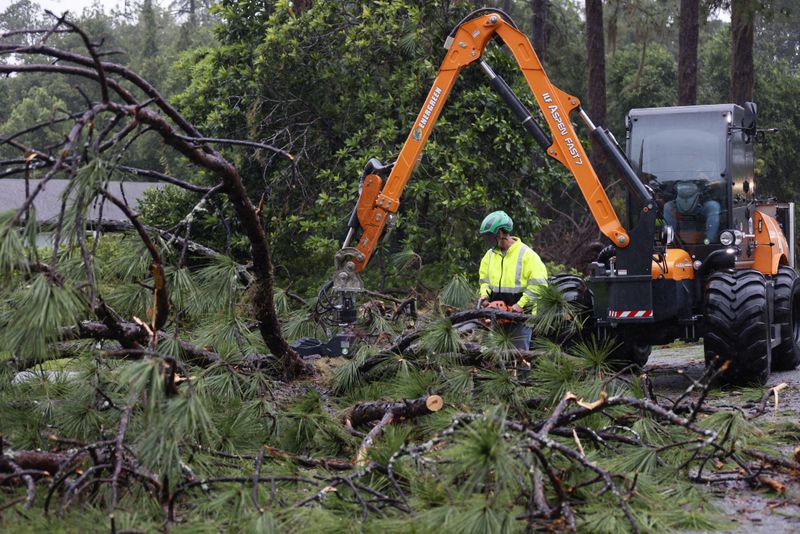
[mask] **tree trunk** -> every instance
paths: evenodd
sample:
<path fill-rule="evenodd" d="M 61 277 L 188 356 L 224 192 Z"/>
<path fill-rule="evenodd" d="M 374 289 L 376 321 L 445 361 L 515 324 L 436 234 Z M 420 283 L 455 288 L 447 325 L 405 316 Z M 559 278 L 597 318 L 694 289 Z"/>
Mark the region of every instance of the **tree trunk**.
<path fill-rule="evenodd" d="M 550 4 L 550 0 L 533 0 L 533 20 L 532 43 L 536 53 L 543 65 L 545 62 L 548 38 L 548 17 Z"/>
<path fill-rule="evenodd" d="M 253 267 L 251 287 L 253 307 L 253 313 L 257 321 L 260 333 L 271 353 L 282 360 L 285 379 L 289 380 L 313 371 L 289 345 L 282 334 L 274 302 L 273 266 L 269 246 L 261 219 L 245 190 L 242 179 L 234 165 L 214 151 L 204 152 L 196 148 L 177 135 L 174 129 L 164 118 L 148 109 L 137 107 L 134 115 L 138 121 L 149 126 L 160 134 L 166 144 L 173 147 L 194 163 L 211 171 L 221 178 L 225 192 L 239 220 L 241 227 L 249 242 Z"/>
<path fill-rule="evenodd" d="M 681 0 L 680 15 L 679 44 L 678 87 L 678 105 L 695 105 L 697 101 L 697 75 L 699 24 L 699 0 Z"/>
<path fill-rule="evenodd" d="M 608 51 L 611 55 L 613 57 L 616 51 L 618 32 L 617 25 L 620 8 L 620 0 L 609 0 L 608 4 L 611 9 L 608 19 L 606 34 L 607 39 Z"/>
<path fill-rule="evenodd" d="M 754 42 L 754 21 L 757 8 L 756 0 L 732 0 L 731 4 L 732 18 L 732 59 L 731 82 L 731 97 L 733 102 L 742 105 L 747 101 L 753 101 L 754 82 L 753 46 Z"/>
<path fill-rule="evenodd" d="M 511 15 L 512 4 L 512 0 L 504 0 L 502 6 L 502 11 L 503 11 L 507 14 Z"/>
<path fill-rule="evenodd" d="M 602 126 L 606 121 L 606 100 L 605 55 L 602 0 L 586 0 L 586 29 L 588 76 L 588 95 L 589 113 L 594 123 Z M 594 141 L 591 159 L 596 171 L 601 178 L 605 178 L 604 159 L 600 148 Z"/>

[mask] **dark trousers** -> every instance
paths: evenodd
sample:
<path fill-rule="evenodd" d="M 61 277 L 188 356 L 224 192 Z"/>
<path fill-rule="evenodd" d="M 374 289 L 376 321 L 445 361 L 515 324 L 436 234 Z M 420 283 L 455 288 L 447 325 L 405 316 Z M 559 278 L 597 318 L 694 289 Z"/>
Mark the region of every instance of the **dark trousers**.
<path fill-rule="evenodd" d="M 530 350 L 530 344 L 532 335 L 532 331 L 531 327 L 526 326 L 523 324 L 519 324 L 515 325 L 511 325 L 507 327 L 511 335 L 511 342 L 516 349 L 526 351 Z"/>

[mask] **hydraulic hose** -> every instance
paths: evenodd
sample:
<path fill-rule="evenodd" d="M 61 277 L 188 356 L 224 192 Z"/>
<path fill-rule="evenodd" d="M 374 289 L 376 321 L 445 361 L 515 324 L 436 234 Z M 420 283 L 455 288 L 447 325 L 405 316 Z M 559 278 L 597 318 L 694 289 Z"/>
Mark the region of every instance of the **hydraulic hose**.
<path fill-rule="evenodd" d="M 492 87 L 503 99 L 526 130 L 532 135 L 543 151 L 547 151 L 552 143 L 540 126 L 534 120 L 530 112 L 516 95 L 504 79 L 495 73 L 485 60 L 481 60 L 480 65 L 489 78 Z"/>
<path fill-rule="evenodd" d="M 607 131 L 601 127 L 597 127 L 592 130 L 590 134 L 595 141 L 601 146 L 605 154 L 619 176 L 629 187 L 639 200 L 644 206 L 655 205 L 655 201 L 652 192 L 643 184 L 618 146 L 613 140 Z"/>
<path fill-rule="evenodd" d="M 518 27 L 511 17 L 505 12 L 496 8 L 480 8 L 473 11 L 460 20 L 458 24 L 454 26 L 448 36 L 448 41 L 453 38 L 458 30 L 464 23 L 485 13 L 497 13 L 509 24 L 514 28 L 518 30 Z"/>

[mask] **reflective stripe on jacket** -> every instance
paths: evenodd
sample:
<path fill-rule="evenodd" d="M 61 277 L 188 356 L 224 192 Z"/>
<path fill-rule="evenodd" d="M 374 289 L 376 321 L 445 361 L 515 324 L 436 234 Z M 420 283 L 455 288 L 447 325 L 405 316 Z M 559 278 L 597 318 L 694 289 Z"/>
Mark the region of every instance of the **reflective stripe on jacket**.
<path fill-rule="evenodd" d="M 547 284 L 547 273 L 546 268 L 539 256 L 518 238 L 512 237 L 514 242 L 505 253 L 493 248 L 487 251 L 481 262 L 479 271 L 481 296 L 486 296 L 494 300 L 503 300 L 510 305 L 517 304 L 525 309 L 531 309 L 532 313 L 536 314 L 536 302 L 540 288 Z"/>

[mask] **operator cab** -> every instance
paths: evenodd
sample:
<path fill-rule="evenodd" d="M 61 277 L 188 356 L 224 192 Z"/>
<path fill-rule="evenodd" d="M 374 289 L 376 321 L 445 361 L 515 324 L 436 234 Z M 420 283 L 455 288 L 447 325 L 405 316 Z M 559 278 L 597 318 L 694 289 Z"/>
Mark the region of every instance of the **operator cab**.
<path fill-rule="evenodd" d="M 641 180 L 653 190 L 663 213 L 662 225 L 672 226 L 679 243 L 691 253 L 702 257 L 722 246 L 719 242 L 719 235 L 722 230 L 734 227 L 734 189 L 752 198 L 755 190 L 753 173 L 754 163 L 753 136 L 744 123 L 755 119 L 754 107 L 747 111 L 734 104 L 635 109 L 631 110 L 627 118 L 627 156 Z"/>

